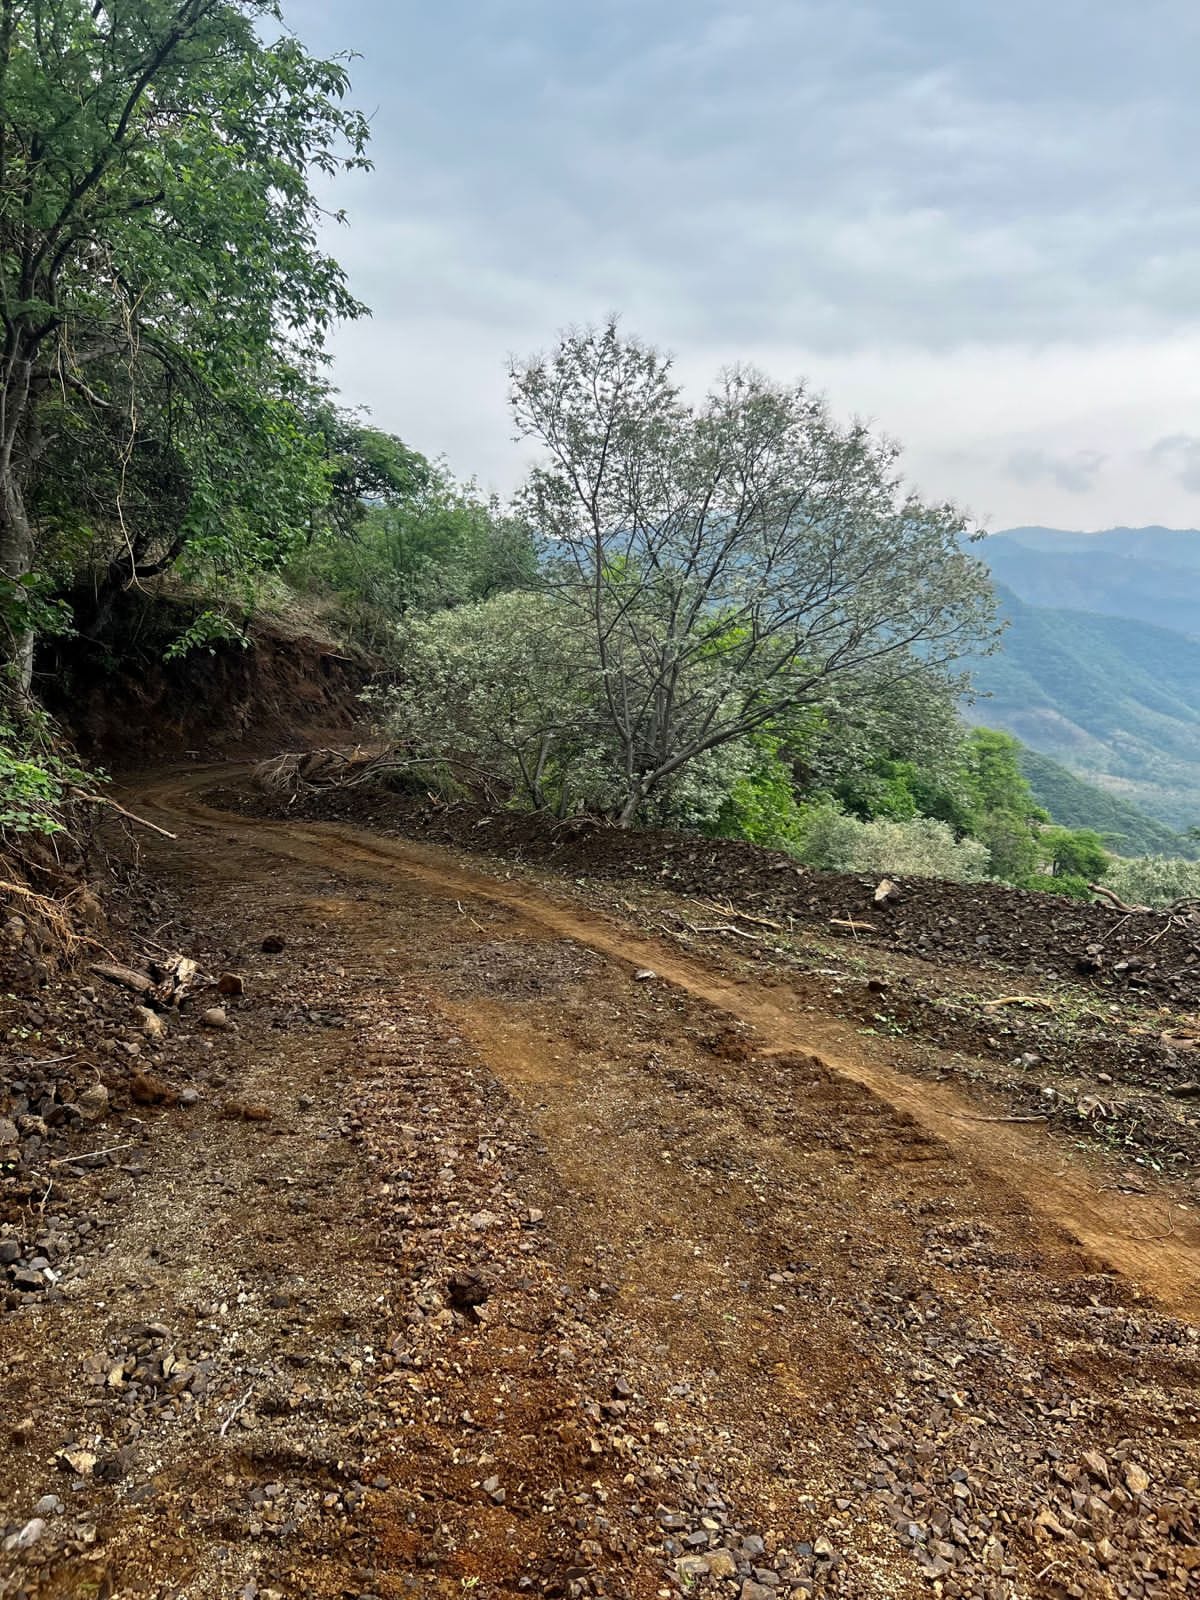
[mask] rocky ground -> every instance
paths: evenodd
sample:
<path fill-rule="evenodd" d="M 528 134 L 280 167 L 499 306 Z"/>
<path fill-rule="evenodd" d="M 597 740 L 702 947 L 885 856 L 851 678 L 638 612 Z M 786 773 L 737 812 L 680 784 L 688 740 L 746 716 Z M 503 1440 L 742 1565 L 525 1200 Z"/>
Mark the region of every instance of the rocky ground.
<path fill-rule="evenodd" d="M 198 962 L 199 980 L 179 1005 L 96 974 L 54 978 L 22 927 L 9 925 L 0 1165 L 2 1595 L 391 1597 L 523 1593 L 580 1596 L 1170 1596 L 1200 1585 L 1200 1352 L 1189 1101 L 1164 1092 L 1186 1073 L 1183 1018 L 1160 993 L 1027 962 L 1017 983 L 996 952 L 962 944 L 951 975 L 903 940 L 846 941 L 812 911 L 805 926 L 763 889 L 664 874 L 528 870 L 352 829 L 221 815 L 197 800 L 202 773 L 145 786 L 136 803 L 181 838 L 148 843 L 120 962 L 158 983 L 176 953 Z M 1159 1133 L 1079 1141 L 1096 1119 L 1077 1111 L 1104 1071 L 1103 1091 L 1167 1106 Z"/>

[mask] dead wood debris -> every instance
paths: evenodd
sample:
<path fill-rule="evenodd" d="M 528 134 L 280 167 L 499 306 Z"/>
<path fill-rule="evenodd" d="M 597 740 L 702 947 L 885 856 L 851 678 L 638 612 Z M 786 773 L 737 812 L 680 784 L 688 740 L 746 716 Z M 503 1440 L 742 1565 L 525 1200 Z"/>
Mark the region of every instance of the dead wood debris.
<path fill-rule="evenodd" d="M 254 786 L 264 793 L 295 798 L 302 793 L 321 789 L 352 787 L 369 782 L 387 773 L 411 768 L 421 763 L 397 758 L 394 753 L 368 750 L 357 745 L 353 750 L 319 749 L 306 752 L 289 752 L 258 764 L 250 774 Z"/>

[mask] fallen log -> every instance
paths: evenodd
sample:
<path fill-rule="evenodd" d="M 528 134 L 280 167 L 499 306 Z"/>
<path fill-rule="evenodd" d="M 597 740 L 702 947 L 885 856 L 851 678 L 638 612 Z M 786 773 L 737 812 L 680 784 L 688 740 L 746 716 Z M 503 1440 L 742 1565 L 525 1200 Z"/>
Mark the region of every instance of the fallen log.
<path fill-rule="evenodd" d="M 1152 909 L 1146 906 L 1128 904 L 1123 901 L 1110 889 L 1102 885 L 1093 883 L 1088 885 L 1090 892 L 1119 911 L 1128 914 L 1148 912 Z"/>
<path fill-rule="evenodd" d="M 89 969 L 95 975 L 140 994 L 148 993 L 154 986 L 150 977 L 145 974 L 117 964 L 101 963 L 93 963 Z"/>

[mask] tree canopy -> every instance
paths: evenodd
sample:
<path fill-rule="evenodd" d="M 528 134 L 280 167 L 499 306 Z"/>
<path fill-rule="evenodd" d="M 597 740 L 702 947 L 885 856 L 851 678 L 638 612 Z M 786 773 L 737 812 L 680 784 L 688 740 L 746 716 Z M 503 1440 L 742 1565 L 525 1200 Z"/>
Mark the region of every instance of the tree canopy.
<path fill-rule="evenodd" d="M 686 403 L 666 357 L 609 325 L 565 335 L 551 355 L 534 357 L 512 369 L 513 408 L 520 433 L 542 447 L 522 507 L 541 538 L 547 581 L 586 636 L 625 794 L 618 814 L 627 823 L 650 795 L 685 764 L 827 694 L 836 682 L 867 696 L 880 681 L 936 672 L 993 637 L 993 603 L 986 569 L 963 550 L 964 520 L 952 505 L 925 505 L 902 488 L 895 447 L 856 424 L 843 428 L 804 386 L 780 387 L 750 369 L 730 369 L 697 407 Z"/>
<path fill-rule="evenodd" d="M 131 583 L 170 564 L 192 541 L 247 565 L 260 564 L 324 493 L 322 451 L 299 417 L 313 390 L 325 335 L 334 320 L 362 314 L 336 262 L 320 247 L 313 175 L 365 164 L 366 121 L 345 105 L 345 64 L 313 57 L 281 30 L 279 0 L 2 0 L 0 17 L 0 606 L 17 687 L 29 685 L 38 576 L 88 546 L 111 584 Z M 61 493 L 64 460 L 83 464 L 88 481 L 78 497 Z"/>

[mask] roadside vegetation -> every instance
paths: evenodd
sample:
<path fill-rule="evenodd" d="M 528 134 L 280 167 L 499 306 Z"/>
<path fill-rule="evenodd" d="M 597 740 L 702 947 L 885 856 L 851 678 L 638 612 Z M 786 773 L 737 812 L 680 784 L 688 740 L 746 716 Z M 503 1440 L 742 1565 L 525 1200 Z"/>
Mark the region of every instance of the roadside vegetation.
<path fill-rule="evenodd" d="M 1118 894 L 1157 903 L 1190 891 L 1196 869 L 1168 859 L 1115 864 L 1100 834 L 1058 827 L 1035 801 L 1013 738 L 960 722 L 967 659 L 999 648 L 995 594 L 956 507 L 918 501 L 903 484 L 895 446 L 856 423 L 843 425 L 805 385 L 781 385 L 746 367 L 725 371 L 699 402 L 685 398 L 666 355 L 610 324 L 573 332 L 510 371 L 514 425 L 538 457 L 522 493 L 505 506 L 342 405 L 325 380 L 325 341 L 334 323 L 367 314 L 320 240 L 315 181 L 367 166 L 367 122 L 349 106 L 346 63 L 312 57 L 284 30 L 278 0 L 148 0 L 131 7 L 78 0 L 12 0 L 0 31 L 0 605 L 5 710 L 0 726 L 0 834 L 17 857 L 98 789 L 38 708 L 40 647 L 70 633 L 108 662 L 120 659 L 122 602 L 133 591 L 170 581 L 194 603 L 164 653 L 237 648 L 263 586 L 336 608 L 345 634 L 382 666 L 370 706 L 420 780 L 563 818 L 584 811 L 625 827 L 653 822 L 782 848 L 817 867 L 1003 881 L 1075 895 L 1106 874 Z"/>

